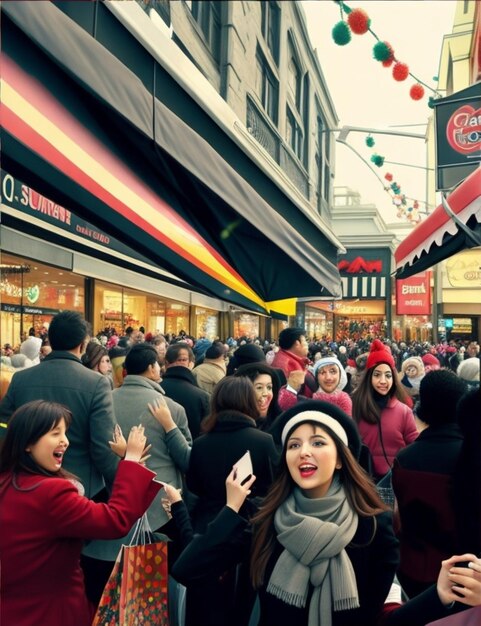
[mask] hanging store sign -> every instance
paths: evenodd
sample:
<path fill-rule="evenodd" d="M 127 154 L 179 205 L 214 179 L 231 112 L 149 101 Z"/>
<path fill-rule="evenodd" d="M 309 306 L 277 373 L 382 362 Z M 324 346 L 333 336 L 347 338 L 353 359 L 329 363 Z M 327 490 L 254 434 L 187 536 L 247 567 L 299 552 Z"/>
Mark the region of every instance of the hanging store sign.
<path fill-rule="evenodd" d="M 481 91 L 478 83 L 445 98 L 434 100 L 435 112 L 437 172 L 437 190 L 445 190 L 450 189 L 463 180 L 481 164 Z"/>
<path fill-rule="evenodd" d="M 408 278 L 396 280 L 396 315 L 429 315 L 431 311 L 431 293 L 430 282 L 431 272 L 424 272 Z"/>

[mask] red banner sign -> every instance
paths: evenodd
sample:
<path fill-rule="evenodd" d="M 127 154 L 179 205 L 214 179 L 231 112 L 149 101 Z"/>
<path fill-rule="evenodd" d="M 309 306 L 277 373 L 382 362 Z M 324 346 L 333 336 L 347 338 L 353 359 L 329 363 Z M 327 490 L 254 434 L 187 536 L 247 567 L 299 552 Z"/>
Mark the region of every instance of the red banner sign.
<path fill-rule="evenodd" d="M 431 295 L 430 282 L 431 272 L 424 272 L 403 280 L 396 280 L 396 315 L 429 315 L 431 312 Z"/>

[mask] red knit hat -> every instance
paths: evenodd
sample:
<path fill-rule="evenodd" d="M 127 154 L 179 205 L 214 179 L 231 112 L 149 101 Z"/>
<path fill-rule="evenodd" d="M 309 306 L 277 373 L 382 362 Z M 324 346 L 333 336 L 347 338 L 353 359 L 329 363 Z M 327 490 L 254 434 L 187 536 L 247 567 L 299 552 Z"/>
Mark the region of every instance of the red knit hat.
<path fill-rule="evenodd" d="M 388 364 L 394 371 L 395 367 L 395 362 L 391 352 L 389 348 L 383 344 L 379 339 L 375 339 L 372 343 L 369 354 L 367 360 L 366 369 L 368 370 L 377 365 L 381 363 Z"/>

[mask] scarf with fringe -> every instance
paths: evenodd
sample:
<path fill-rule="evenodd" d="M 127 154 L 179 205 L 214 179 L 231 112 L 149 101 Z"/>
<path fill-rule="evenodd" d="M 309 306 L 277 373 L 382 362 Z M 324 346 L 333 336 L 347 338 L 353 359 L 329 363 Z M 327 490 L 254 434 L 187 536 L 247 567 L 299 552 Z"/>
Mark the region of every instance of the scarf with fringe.
<path fill-rule="evenodd" d="M 309 605 L 308 626 L 332 626 L 332 612 L 359 608 L 358 591 L 353 567 L 345 549 L 354 536 L 358 525 L 358 516 L 349 503 L 339 477 L 335 476 L 326 496 L 318 499 L 306 498 L 297 487 L 275 513 L 274 522 L 277 533 L 277 539 L 284 548 L 273 570 L 266 590 L 284 602 L 301 608 L 306 606 L 310 585 L 315 587 Z"/>

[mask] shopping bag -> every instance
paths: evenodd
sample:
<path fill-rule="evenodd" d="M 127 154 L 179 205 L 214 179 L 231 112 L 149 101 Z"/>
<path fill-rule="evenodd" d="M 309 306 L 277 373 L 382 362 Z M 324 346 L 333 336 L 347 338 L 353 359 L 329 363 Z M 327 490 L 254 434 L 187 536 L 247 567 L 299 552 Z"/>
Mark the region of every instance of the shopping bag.
<path fill-rule="evenodd" d="M 145 514 L 136 525 L 130 544 L 121 547 L 113 569 L 102 595 L 92 626 L 136 626 L 141 624 L 145 626 L 169 626 L 168 613 L 168 586 L 167 543 L 163 541 L 156 541 L 157 537 L 151 532 Z"/>
<path fill-rule="evenodd" d="M 117 626 L 119 622 L 120 601 L 123 566 L 123 547 L 122 547 L 115 562 L 114 566 L 102 594 L 92 625 L 93 626 Z"/>
<path fill-rule="evenodd" d="M 431 622 L 426 626 L 479 626 L 481 623 L 481 606 L 476 606 L 478 607 L 471 608 L 433 622 Z"/>
<path fill-rule="evenodd" d="M 119 624 L 123 626 L 151 625 L 160 626 L 168 626 L 168 583 L 167 560 L 167 544 L 162 542 L 124 547 L 123 552 L 123 569 L 120 599 Z"/>

